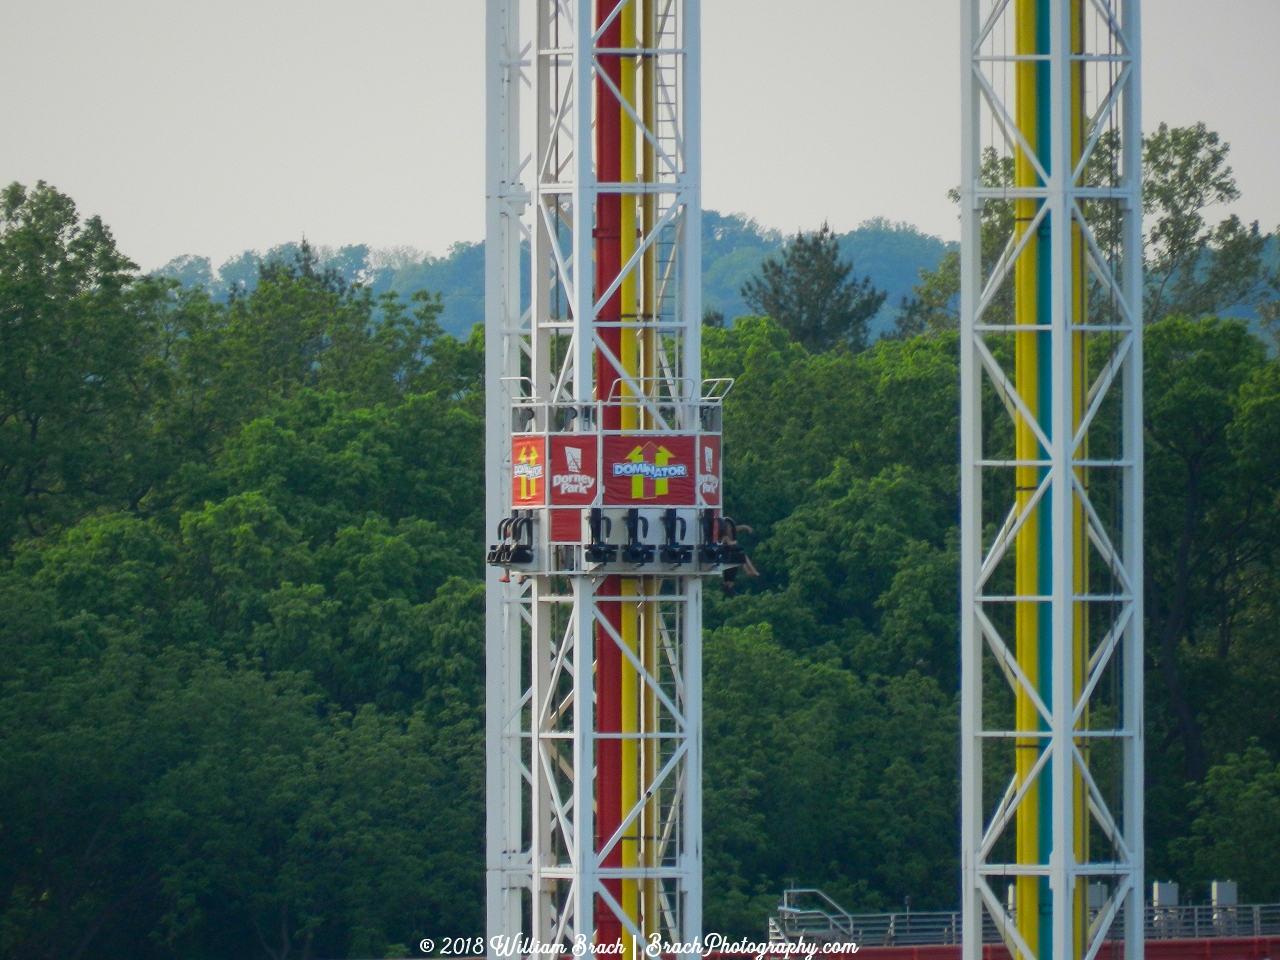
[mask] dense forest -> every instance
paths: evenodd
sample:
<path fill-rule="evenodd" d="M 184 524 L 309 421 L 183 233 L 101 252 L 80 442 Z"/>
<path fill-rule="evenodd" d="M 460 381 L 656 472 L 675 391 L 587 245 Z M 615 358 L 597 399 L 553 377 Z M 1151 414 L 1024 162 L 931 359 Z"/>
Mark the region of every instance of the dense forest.
<path fill-rule="evenodd" d="M 108 228 L 51 187 L 10 185 L 0 200 L 0 956 L 22 958 L 408 957 L 419 938 L 483 931 L 482 330 L 460 340 L 441 329 L 442 298 L 355 282 L 307 248 L 253 262 L 252 282 L 225 289 L 140 272 L 116 247 Z M 820 885 L 849 908 L 953 908 L 957 893 L 957 359 L 954 251 L 920 274 L 914 297 L 886 337 L 871 328 L 888 292 L 850 269 L 838 236 L 822 231 L 779 242 L 757 260 L 735 294 L 772 315 L 728 315 L 711 301 L 704 337 L 706 375 L 737 378 L 725 415 L 728 510 L 755 528 L 749 546 L 762 577 L 708 603 L 705 645 L 705 844 L 708 929 L 758 935 L 785 882 Z M 1280 604 L 1280 369 L 1271 335 L 1276 319 L 1275 237 L 1210 209 L 1236 196 L 1224 145 L 1202 127 L 1160 129 L 1147 140 L 1148 870 L 1200 895 L 1210 878 L 1237 878 L 1247 901 L 1280 900 Z"/>

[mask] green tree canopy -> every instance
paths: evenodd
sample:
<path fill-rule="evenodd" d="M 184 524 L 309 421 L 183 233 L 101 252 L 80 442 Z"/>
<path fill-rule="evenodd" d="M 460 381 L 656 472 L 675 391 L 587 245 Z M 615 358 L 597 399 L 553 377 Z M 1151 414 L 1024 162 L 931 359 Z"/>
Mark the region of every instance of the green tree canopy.
<path fill-rule="evenodd" d="M 1143 213 L 1152 225 L 1146 234 L 1145 261 L 1147 284 L 1144 313 L 1149 321 L 1180 315 L 1195 317 L 1217 314 L 1239 305 L 1253 305 L 1275 294 L 1275 277 L 1266 269 L 1262 256 L 1270 236 L 1261 233 L 1257 221 L 1247 226 L 1234 214 L 1211 226 L 1207 221 L 1209 207 L 1237 200 L 1240 194 L 1231 169 L 1225 162 L 1231 148 L 1201 122 L 1185 128 L 1170 128 L 1163 123 L 1143 141 Z"/>
<path fill-rule="evenodd" d="M 18 536 L 38 535 L 101 503 L 137 501 L 151 476 L 146 419 L 153 402 L 165 392 L 164 375 L 153 349 L 155 332 L 149 308 L 159 293 L 157 285 L 136 279 L 135 266 L 117 251 L 110 232 L 96 216 L 81 224 L 72 201 L 42 182 L 29 191 L 13 183 L 0 196 L 0 471 L 0 547 Z"/>
<path fill-rule="evenodd" d="M 378 296 L 359 279 L 368 252 L 346 247 L 328 271 L 302 243 L 283 260 L 241 264 L 258 278 L 222 302 L 173 281 L 141 278 L 97 220 L 80 221 L 69 199 L 44 185 L 9 188 L 0 236 L 0 367 L 0 796 L 0 953 L 18 958 L 400 956 L 421 937 L 481 933 L 483 821 L 482 333 L 463 341 L 440 333 L 438 298 Z M 938 272 L 918 329 L 858 351 L 857 324 L 824 328 L 842 295 L 873 311 L 871 288 L 833 267 L 834 239 L 824 231 L 787 247 L 836 294 L 781 298 L 777 310 L 703 328 L 704 370 L 737 379 L 723 409 L 727 504 L 761 573 L 733 596 L 705 593 L 705 809 L 706 922 L 723 932 L 756 936 L 787 881 L 821 886 L 850 908 L 955 907 L 958 343 L 945 271 Z M 1245 322 L 1192 314 L 1238 299 L 1222 235 L 1205 218 L 1159 296 L 1183 312 L 1146 327 L 1149 868 L 1191 884 L 1231 876 L 1250 899 L 1269 895 L 1270 847 L 1256 825 L 1273 819 L 1280 722 L 1271 704 L 1279 678 L 1280 362 Z M 1200 135 L 1169 142 L 1168 155 L 1224 183 L 1221 149 Z M 1157 225 L 1208 196 L 1174 192 L 1154 215 Z M 989 450 L 1012 442 L 993 395 Z M 791 306 L 821 320 L 807 340 L 783 316 Z M 1009 208 L 987 204 L 989 235 L 1002 236 Z M 1114 411 L 1102 409 L 1093 441 L 1103 446 Z M 997 182 L 1008 172 L 992 154 L 985 175 Z"/>
<path fill-rule="evenodd" d="M 1189 837 L 1174 844 L 1175 857 L 1182 861 L 1186 877 L 1202 888 L 1215 879 L 1235 879 L 1246 903 L 1273 903 L 1280 897 L 1280 834 L 1274 827 L 1280 820 L 1280 764 L 1255 742 L 1238 754 L 1229 754 L 1223 762 L 1210 770 L 1204 782 L 1195 789 L 1191 809 L 1194 816 Z"/>
<path fill-rule="evenodd" d="M 872 287 L 869 276 L 859 281 L 850 279 L 852 265 L 840 262 L 839 243 L 825 222 L 820 230 L 807 234 L 800 232 L 783 248 L 780 259 L 770 257 L 761 264 L 760 274 L 747 281 L 741 291 L 744 302 L 756 313 L 774 318 L 797 343 L 812 351 L 828 350 L 840 344 L 859 352 L 867 347 L 867 325 L 883 303 L 886 295 Z"/>
<path fill-rule="evenodd" d="M 1225 163 L 1231 147 L 1202 123 L 1176 129 L 1162 123 L 1143 142 L 1144 269 L 1145 273 L 1144 317 L 1151 323 L 1172 316 L 1202 317 L 1220 314 L 1235 308 L 1255 309 L 1263 320 L 1273 315 L 1280 290 L 1280 270 L 1268 265 L 1267 248 L 1274 252 L 1278 234 L 1261 233 L 1258 222 L 1246 224 L 1233 214 L 1212 225 L 1208 220 L 1211 207 L 1236 200 L 1240 195 L 1231 167 Z M 947 252 L 937 270 L 920 270 L 921 281 L 911 298 L 905 298 L 897 322 L 897 336 L 914 336 L 925 332 L 953 329 L 958 325 L 959 251 Z M 982 207 L 982 275 L 987 278 L 1004 250 L 1014 229 L 1012 201 L 988 199 Z M 1118 165 L 1120 142 L 1115 132 L 1109 130 L 1100 137 L 1087 174 L 1093 185 L 1105 185 Z M 1013 161 L 988 147 L 982 158 L 981 175 L 984 186 L 1011 186 L 1013 179 Z M 1116 210 L 1112 204 L 1091 204 L 1085 210 L 1104 249 L 1118 240 Z M 1013 283 L 1007 283 L 988 310 L 998 323 L 1012 322 Z M 959 190 L 952 190 L 951 200 L 959 202 Z"/>

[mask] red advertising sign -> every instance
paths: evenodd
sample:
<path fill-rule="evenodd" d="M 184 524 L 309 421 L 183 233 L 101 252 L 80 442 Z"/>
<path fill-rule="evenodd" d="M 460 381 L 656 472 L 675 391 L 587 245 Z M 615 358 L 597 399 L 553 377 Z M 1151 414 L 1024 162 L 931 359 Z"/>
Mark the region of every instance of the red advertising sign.
<path fill-rule="evenodd" d="M 546 445 L 544 436 L 517 436 L 512 438 L 512 504 L 514 508 L 524 508 L 542 506 L 546 503 Z"/>
<path fill-rule="evenodd" d="M 603 503 L 610 505 L 695 505 L 695 438 L 691 435 L 650 435 L 639 436 L 605 436 L 603 443 Z"/>
<path fill-rule="evenodd" d="M 550 510 L 550 540 L 554 543 L 577 543 L 582 541 L 583 529 L 583 510 L 579 508 L 562 508 Z"/>
<path fill-rule="evenodd" d="M 550 501 L 551 505 L 589 505 L 594 502 L 598 491 L 597 472 L 597 436 L 586 434 L 563 434 L 551 436 Z"/>
<path fill-rule="evenodd" d="M 721 505 L 722 466 L 721 461 L 721 438 L 717 435 L 702 435 L 698 440 L 697 473 L 697 488 L 702 504 L 706 506 L 716 507 Z"/>

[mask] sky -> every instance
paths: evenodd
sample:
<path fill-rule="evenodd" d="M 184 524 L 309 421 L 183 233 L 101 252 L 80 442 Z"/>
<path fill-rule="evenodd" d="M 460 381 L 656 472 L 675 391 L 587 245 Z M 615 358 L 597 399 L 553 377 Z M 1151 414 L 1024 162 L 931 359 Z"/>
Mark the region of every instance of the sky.
<path fill-rule="evenodd" d="M 216 265 L 245 249 L 263 249 L 303 237 L 323 245 L 411 246 L 439 256 L 457 241 L 483 238 L 483 0 L 0 0 L 5 43 L 0 75 L 0 183 L 48 181 L 112 227 L 122 251 L 150 270 L 183 253 L 210 256 Z M 959 3 L 946 0 L 703 0 L 703 200 L 707 208 L 743 213 L 784 231 L 815 228 L 825 220 L 841 232 L 875 216 L 908 223 L 949 240 L 959 236 L 955 209 L 944 195 L 958 180 Z M 1148 0 L 1144 5 L 1143 125 L 1206 123 L 1232 145 L 1230 159 L 1243 197 L 1232 209 L 1270 231 L 1280 224 L 1280 56 L 1280 0 Z"/>

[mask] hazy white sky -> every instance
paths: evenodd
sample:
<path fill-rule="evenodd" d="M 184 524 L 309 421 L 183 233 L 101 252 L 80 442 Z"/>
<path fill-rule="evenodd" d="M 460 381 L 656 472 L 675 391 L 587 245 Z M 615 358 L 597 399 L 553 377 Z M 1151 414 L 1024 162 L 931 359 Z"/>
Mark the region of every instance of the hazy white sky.
<path fill-rule="evenodd" d="M 0 0 L 5 47 L 0 66 L 0 182 L 48 180 L 113 227 L 123 251 L 150 269 L 183 252 L 210 255 L 216 264 L 237 252 L 306 237 L 320 244 L 412 245 L 433 253 L 483 234 L 483 0 Z M 814 227 L 826 219 L 843 231 L 874 215 L 903 220 L 950 239 L 957 235 L 955 213 L 944 194 L 958 179 L 958 4 L 953 0 L 704 0 L 704 203 L 709 208 L 747 213 L 784 230 Z M 1280 222 L 1280 55 L 1280 0 L 1148 0 L 1144 5 L 1145 125 L 1205 121 L 1227 140 L 1243 197 L 1237 212 L 1271 230 Z"/>

